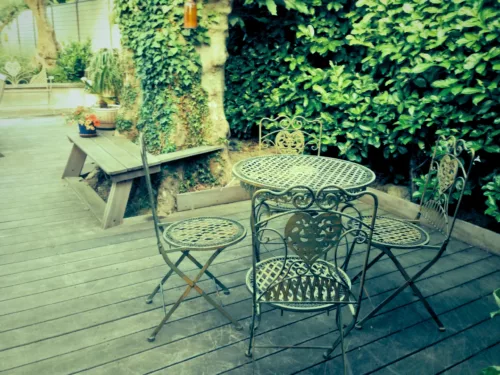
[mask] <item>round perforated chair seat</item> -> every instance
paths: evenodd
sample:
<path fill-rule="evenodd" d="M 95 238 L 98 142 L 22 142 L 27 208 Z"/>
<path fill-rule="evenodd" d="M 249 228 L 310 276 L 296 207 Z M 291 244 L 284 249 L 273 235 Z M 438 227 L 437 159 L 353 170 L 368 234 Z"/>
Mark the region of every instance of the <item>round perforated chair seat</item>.
<path fill-rule="evenodd" d="M 375 228 L 373 234 L 372 241 L 373 245 L 379 245 L 396 248 L 413 248 L 425 245 L 429 242 L 429 237 L 428 233 L 418 226 L 412 223 L 402 220 L 394 218 L 382 216 L 377 216 L 375 222 Z M 362 220 L 366 225 L 371 225 L 372 216 L 364 216 Z"/>
<path fill-rule="evenodd" d="M 277 293 L 270 292 L 272 302 L 267 302 L 283 310 L 296 311 L 318 311 L 330 309 L 337 303 L 347 301 L 351 287 L 351 281 L 345 272 L 336 268 L 334 264 L 323 260 L 317 260 L 312 267 L 314 273 L 307 272 L 307 265 L 299 256 L 278 256 L 266 259 L 256 264 L 256 283 L 259 294 L 264 293 L 271 283 L 275 283 L 284 279 L 293 280 L 291 284 L 286 285 Z M 246 284 L 249 291 L 253 294 L 253 271 L 251 267 L 246 276 Z M 263 296 L 260 301 L 265 302 L 266 300 Z M 291 267 L 288 272 L 282 271 Z M 314 275 L 319 276 L 315 281 Z M 275 280 L 278 274 L 282 275 Z M 285 260 L 287 264 L 283 267 Z"/>
<path fill-rule="evenodd" d="M 239 223 L 230 219 L 215 217 L 200 217 L 183 220 L 173 223 L 166 228 L 163 234 L 165 241 L 173 247 L 195 249 L 211 249 L 225 247 L 229 246 L 242 240 L 246 234 L 245 228 Z"/>

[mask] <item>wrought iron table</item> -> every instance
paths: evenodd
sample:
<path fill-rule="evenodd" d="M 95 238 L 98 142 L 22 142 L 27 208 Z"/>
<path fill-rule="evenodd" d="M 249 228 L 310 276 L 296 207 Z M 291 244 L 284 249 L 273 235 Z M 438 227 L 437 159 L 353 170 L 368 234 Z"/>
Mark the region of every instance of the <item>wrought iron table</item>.
<path fill-rule="evenodd" d="M 331 185 L 339 186 L 352 193 L 362 191 L 375 180 L 375 174 L 368 168 L 352 162 L 333 158 L 308 155 L 268 155 L 250 158 L 240 161 L 233 166 L 233 176 L 239 180 L 243 187 L 252 194 L 255 190 L 263 188 L 275 191 L 281 191 L 297 185 L 309 186 L 313 191 L 318 191 L 323 187 Z"/>

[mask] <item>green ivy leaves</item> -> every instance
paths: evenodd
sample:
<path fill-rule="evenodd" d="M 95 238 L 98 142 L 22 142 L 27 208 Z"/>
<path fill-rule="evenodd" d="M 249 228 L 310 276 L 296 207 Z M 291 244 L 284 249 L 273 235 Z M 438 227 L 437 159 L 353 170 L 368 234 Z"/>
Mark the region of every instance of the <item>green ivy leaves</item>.
<path fill-rule="evenodd" d="M 143 96 L 137 127 L 145 133 L 145 139 L 149 150 L 154 153 L 168 152 L 175 148 L 168 138 L 174 126 L 174 117 L 183 121 L 183 125 L 190 130 L 190 144 L 200 144 L 203 140 L 203 128 L 207 115 L 206 93 L 200 89 L 201 65 L 196 47 L 209 41 L 206 33 L 210 15 L 204 15 L 200 3 L 200 26 L 193 30 L 183 30 L 183 0 L 115 0 L 115 10 L 122 35 L 122 44 L 133 52 L 137 77 L 140 77 Z M 192 116 L 184 116 L 187 111 Z"/>
<path fill-rule="evenodd" d="M 390 162 L 423 156 L 438 134 L 464 137 L 472 143 L 482 161 L 478 178 L 491 173 L 500 149 L 500 93 L 500 6 L 496 0 L 456 0 L 443 2 L 438 0 L 359 0 L 354 4 L 339 0 L 330 1 L 316 0 L 307 2 L 307 9 L 297 10 L 286 1 L 286 7 L 278 6 L 279 19 L 270 15 L 266 2 L 247 0 L 244 8 L 236 9 L 241 21 L 231 28 L 229 45 L 230 57 L 227 64 L 226 114 L 234 133 L 240 136 L 249 136 L 260 118 L 282 114 L 321 117 L 325 122 L 323 145 L 333 153 L 355 161 L 366 161 L 370 150 L 379 149 Z M 488 206 L 487 213 L 494 216 L 498 209 Z"/>

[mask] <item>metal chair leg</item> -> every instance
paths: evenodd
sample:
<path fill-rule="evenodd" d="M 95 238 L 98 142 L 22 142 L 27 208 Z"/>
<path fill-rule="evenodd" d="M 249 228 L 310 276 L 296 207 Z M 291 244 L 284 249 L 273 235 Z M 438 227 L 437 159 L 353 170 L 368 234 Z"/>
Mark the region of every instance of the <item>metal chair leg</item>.
<path fill-rule="evenodd" d="M 196 290 L 204 298 L 215 308 L 231 322 L 237 330 L 242 330 L 241 326 L 223 307 L 218 304 L 197 285 L 197 283 L 211 264 L 223 249 L 218 249 L 211 256 L 193 280 L 191 279 L 184 274 L 178 267 L 178 263 L 174 264 L 168 257 L 164 258 L 169 267 L 181 277 L 188 285 L 188 286 L 183 294 L 172 307 L 159 324 L 148 339 L 150 342 L 154 341 L 156 336 L 162 327 L 182 301 L 187 297 L 192 289 Z"/>
<path fill-rule="evenodd" d="M 172 274 L 174 270 L 170 269 L 160 282 L 155 288 L 152 293 L 148 296 L 146 300 L 146 304 L 151 304 L 155 296 L 158 292 L 160 289 L 161 285 L 163 285 L 169 278 Z M 183 259 L 187 256 L 188 252 L 183 252 L 175 264 L 177 266 L 181 263 Z"/>
<path fill-rule="evenodd" d="M 252 314 L 252 320 L 250 324 L 250 333 L 248 350 L 245 353 L 246 356 L 252 358 L 253 356 L 253 349 L 252 351 L 254 344 L 254 336 L 256 327 L 255 326 L 257 312 L 256 311 L 256 307 L 254 306 Z"/>
<path fill-rule="evenodd" d="M 385 254 L 382 250 L 378 255 L 369 262 L 366 268 L 366 271 L 368 271 L 376 262 L 382 258 Z M 359 273 L 354 276 L 351 280 L 352 283 L 354 284 L 360 276 L 361 276 L 363 271 L 360 271 Z"/>
<path fill-rule="evenodd" d="M 184 300 L 191 290 L 193 288 L 190 286 L 188 286 L 185 291 L 179 298 L 175 303 L 165 315 L 159 324 L 148 338 L 148 342 L 153 342 L 161 329 L 166 322 L 178 307 L 183 300 Z"/>
<path fill-rule="evenodd" d="M 420 300 L 433 319 L 437 324 L 440 331 L 445 331 L 445 328 L 438 316 L 433 309 L 421 292 L 415 284 L 413 279 L 409 275 L 401 264 L 390 250 L 387 250 L 387 254 L 393 262 L 408 283 L 413 292 Z"/>
<path fill-rule="evenodd" d="M 424 305 L 438 326 L 440 331 L 444 331 L 445 328 L 432 308 L 428 303 L 425 298 L 414 284 L 421 276 L 424 273 L 438 260 L 445 249 L 440 250 L 438 254 L 424 267 L 413 276 L 410 278 L 402 266 L 397 260 L 390 250 L 385 249 L 384 253 L 395 258 L 391 258 L 400 272 L 403 268 L 402 276 L 406 278 L 406 282 L 402 285 L 393 293 L 377 306 L 356 325 L 356 328 L 361 329 L 364 323 L 371 318 L 390 302 L 406 288 L 409 286 L 413 285 L 412 289 L 417 293 L 420 300 Z"/>
<path fill-rule="evenodd" d="M 342 356 L 343 370 L 343 374 L 346 375 L 347 373 L 347 369 L 346 356 L 344 342 L 344 331 L 342 317 L 342 308 L 340 305 L 337 311 L 337 315 L 336 319 L 339 332 L 340 343 L 341 347 Z"/>
<path fill-rule="evenodd" d="M 225 295 L 229 295 L 230 293 L 229 289 L 213 275 L 210 271 L 206 270 L 205 273 L 208 277 L 212 279 L 222 290 Z M 200 269 L 204 268 L 203 267 L 191 254 L 187 254 L 187 257 Z"/>
<path fill-rule="evenodd" d="M 338 345 L 342 343 L 342 341 L 340 335 L 339 336 L 332 345 L 331 348 L 324 352 L 323 357 L 326 359 L 330 359 L 331 354 L 334 352 Z M 344 338 L 351 332 L 355 325 L 355 320 L 353 316 L 353 319 L 349 324 L 347 327 L 342 327 L 343 331 L 342 339 Z"/>

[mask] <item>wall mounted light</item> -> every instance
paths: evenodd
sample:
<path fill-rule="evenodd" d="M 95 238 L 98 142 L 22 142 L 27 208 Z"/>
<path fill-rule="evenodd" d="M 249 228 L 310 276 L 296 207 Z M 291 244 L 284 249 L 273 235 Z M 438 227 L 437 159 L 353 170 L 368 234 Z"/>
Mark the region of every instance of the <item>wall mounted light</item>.
<path fill-rule="evenodd" d="M 188 0 L 185 2 L 184 9 L 184 28 L 191 29 L 193 29 L 197 27 L 197 9 L 196 4 L 194 0 Z"/>

